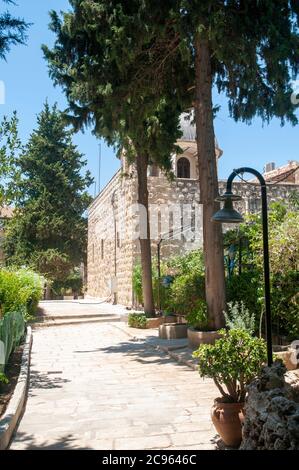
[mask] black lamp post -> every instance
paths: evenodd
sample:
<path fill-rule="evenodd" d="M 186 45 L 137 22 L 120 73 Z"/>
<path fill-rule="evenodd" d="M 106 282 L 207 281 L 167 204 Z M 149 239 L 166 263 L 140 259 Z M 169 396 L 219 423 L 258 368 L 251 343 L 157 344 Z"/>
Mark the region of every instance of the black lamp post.
<path fill-rule="evenodd" d="M 233 170 L 227 181 L 226 193 L 215 200 L 220 201 L 224 201 L 224 208 L 215 213 L 212 219 L 213 221 L 221 223 L 239 223 L 243 221 L 243 218 L 240 213 L 233 209 L 233 201 L 239 200 L 243 199 L 241 197 L 232 193 L 232 183 L 234 179 L 238 174 L 247 172 L 256 176 L 260 183 L 261 187 L 262 211 L 263 239 L 264 263 L 264 291 L 265 305 L 266 327 L 267 352 L 268 362 L 268 366 L 271 366 L 273 362 L 272 343 L 271 303 L 270 300 L 270 279 L 269 256 L 268 233 L 267 197 L 267 191 L 265 179 L 263 177 L 259 172 L 251 168 L 244 167 Z"/>

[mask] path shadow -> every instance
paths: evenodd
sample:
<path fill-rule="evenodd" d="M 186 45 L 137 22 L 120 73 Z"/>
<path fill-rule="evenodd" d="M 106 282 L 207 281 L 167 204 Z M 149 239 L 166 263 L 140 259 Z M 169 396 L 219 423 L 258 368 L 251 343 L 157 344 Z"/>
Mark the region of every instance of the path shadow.
<path fill-rule="evenodd" d="M 182 362 L 178 362 L 169 356 L 168 356 L 166 352 L 157 349 L 157 338 L 154 336 L 150 336 L 145 339 L 125 341 L 121 342 L 117 345 L 100 348 L 99 351 L 108 354 L 114 354 L 125 355 L 131 357 L 136 361 L 142 364 L 157 364 L 161 365 L 166 364 L 172 364 L 178 367 L 183 368 L 187 371 L 195 372 Z"/>
<path fill-rule="evenodd" d="M 51 373 L 43 373 L 36 370 L 31 369 L 30 374 L 30 385 L 28 395 L 30 396 L 34 396 L 34 390 L 43 389 L 58 389 L 63 388 L 63 384 L 70 382 L 70 380 L 57 376 L 58 372 Z"/>
<path fill-rule="evenodd" d="M 87 446 L 79 446 L 78 441 L 75 437 L 70 434 L 67 435 L 55 440 L 55 441 L 50 444 L 45 441 L 37 445 L 36 442 L 36 436 L 29 434 L 18 432 L 13 438 L 11 445 L 13 443 L 17 444 L 22 443 L 22 450 L 90 450 L 91 448 Z M 14 449 L 8 449 L 14 452 Z"/>

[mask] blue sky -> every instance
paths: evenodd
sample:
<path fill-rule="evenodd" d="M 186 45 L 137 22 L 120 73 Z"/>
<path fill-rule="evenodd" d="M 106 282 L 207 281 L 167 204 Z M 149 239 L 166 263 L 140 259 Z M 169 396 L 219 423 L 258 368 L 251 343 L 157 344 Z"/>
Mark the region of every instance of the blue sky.
<path fill-rule="evenodd" d="M 47 65 L 43 58 L 41 43 L 52 45 L 55 36 L 48 30 L 49 17 L 48 13 L 50 9 L 59 10 L 66 10 L 70 7 L 68 0 L 17 0 L 18 7 L 10 7 L 10 11 L 16 15 L 23 17 L 29 22 L 33 23 L 29 30 L 28 45 L 13 47 L 7 58 L 7 64 L 3 60 L 0 65 L 0 80 L 4 81 L 6 88 L 6 105 L 0 105 L 0 116 L 9 115 L 16 109 L 20 119 L 20 134 L 25 143 L 36 124 L 36 116 L 41 110 L 46 99 L 52 104 L 56 101 L 63 110 L 68 105 L 60 88 L 54 88 L 48 74 Z M 250 126 L 235 122 L 229 117 L 225 97 L 214 96 L 215 104 L 221 104 L 222 108 L 215 121 L 215 128 L 218 141 L 224 152 L 219 163 L 219 178 L 226 178 L 234 167 L 246 165 L 261 170 L 266 162 L 274 161 L 277 165 L 281 165 L 290 160 L 299 160 L 299 141 L 298 126 L 294 127 L 288 124 L 281 128 L 279 121 L 275 119 L 268 125 L 263 125 L 260 119 L 256 119 Z M 80 151 L 85 154 L 88 161 L 88 167 L 98 182 L 98 165 L 99 141 L 89 132 L 77 134 L 74 139 Z M 119 166 L 119 161 L 115 158 L 113 149 L 108 147 L 102 142 L 102 156 L 101 187 L 107 183 Z M 94 187 L 90 192 L 94 195 Z"/>

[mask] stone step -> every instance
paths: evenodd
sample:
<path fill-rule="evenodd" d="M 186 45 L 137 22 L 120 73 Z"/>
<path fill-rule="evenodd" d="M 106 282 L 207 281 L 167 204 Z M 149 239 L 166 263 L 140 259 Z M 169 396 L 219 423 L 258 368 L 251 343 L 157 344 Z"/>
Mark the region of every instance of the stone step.
<path fill-rule="evenodd" d="M 84 314 L 86 313 L 80 313 L 76 314 L 60 314 L 54 315 L 48 314 L 44 316 L 38 317 L 36 318 L 41 322 L 46 321 L 67 320 L 76 320 L 91 319 L 112 318 L 110 319 L 116 318 L 120 318 L 120 316 L 116 314 L 112 314 L 106 313 L 102 314 L 98 313 Z"/>
<path fill-rule="evenodd" d="M 42 322 L 36 322 L 31 324 L 32 328 L 44 327 L 59 326 L 76 325 L 80 324 L 101 323 L 120 322 L 121 318 L 118 316 L 111 317 L 105 316 L 99 316 L 96 318 L 86 318 L 72 319 L 66 320 L 68 319 L 52 320 L 46 320 Z"/>

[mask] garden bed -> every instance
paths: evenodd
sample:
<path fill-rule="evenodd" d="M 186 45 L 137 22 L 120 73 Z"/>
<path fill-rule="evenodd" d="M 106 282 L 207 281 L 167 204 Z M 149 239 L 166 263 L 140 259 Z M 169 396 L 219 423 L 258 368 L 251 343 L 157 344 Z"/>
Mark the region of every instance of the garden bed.
<path fill-rule="evenodd" d="M 11 398 L 14 392 L 15 387 L 17 383 L 20 371 L 23 351 L 25 345 L 20 345 L 11 356 L 7 365 L 6 370 L 6 375 L 9 381 L 9 384 L 0 384 L 0 418 L 4 414 Z"/>

